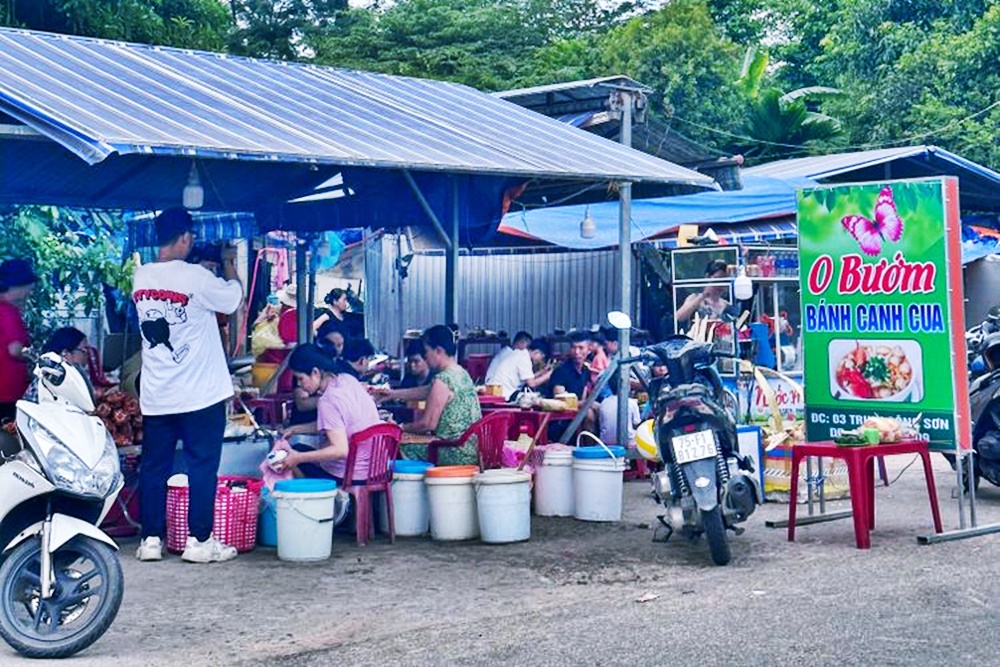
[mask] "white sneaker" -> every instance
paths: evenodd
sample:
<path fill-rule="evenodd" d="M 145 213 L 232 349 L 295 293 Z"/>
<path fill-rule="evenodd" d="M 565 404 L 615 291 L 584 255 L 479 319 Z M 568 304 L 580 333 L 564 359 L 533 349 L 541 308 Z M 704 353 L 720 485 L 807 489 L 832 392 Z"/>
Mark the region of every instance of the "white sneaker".
<path fill-rule="evenodd" d="M 162 560 L 163 556 L 162 551 L 163 547 L 161 538 L 156 536 L 149 536 L 141 540 L 136 552 L 136 558 L 140 561 L 153 561 Z"/>
<path fill-rule="evenodd" d="M 212 536 L 202 542 L 190 535 L 187 540 L 185 549 L 181 556 L 182 560 L 197 563 L 224 562 L 237 557 L 237 551 L 235 547 L 223 544 Z"/>

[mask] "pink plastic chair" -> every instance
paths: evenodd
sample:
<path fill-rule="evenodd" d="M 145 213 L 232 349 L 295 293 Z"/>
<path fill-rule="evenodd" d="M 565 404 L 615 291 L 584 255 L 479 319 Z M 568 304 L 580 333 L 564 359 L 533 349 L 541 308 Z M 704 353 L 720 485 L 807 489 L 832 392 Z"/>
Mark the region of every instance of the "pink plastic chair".
<path fill-rule="evenodd" d="M 398 424 L 380 423 L 355 434 L 350 438 L 348 454 L 345 465 L 344 490 L 353 496 L 356 504 L 356 530 L 357 542 L 360 547 L 366 545 L 369 539 L 374 539 L 374 529 L 370 493 L 383 492 L 387 509 L 390 544 L 395 542 L 394 519 L 394 511 L 391 488 L 393 473 L 392 466 L 399 453 L 399 444 L 402 432 Z M 358 453 L 363 447 L 369 450 L 369 467 L 367 480 L 354 482 L 354 472 Z"/>
<path fill-rule="evenodd" d="M 458 439 L 434 441 L 428 445 L 428 457 L 431 462 L 437 464 L 439 449 L 446 447 L 460 447 L 465 445 L 474 435 L 477 439 L 480 471 L 501 467 L 503 443 L 507 437 L 517 411 L 511 410 L 495 410 L 473 423 Z"/>

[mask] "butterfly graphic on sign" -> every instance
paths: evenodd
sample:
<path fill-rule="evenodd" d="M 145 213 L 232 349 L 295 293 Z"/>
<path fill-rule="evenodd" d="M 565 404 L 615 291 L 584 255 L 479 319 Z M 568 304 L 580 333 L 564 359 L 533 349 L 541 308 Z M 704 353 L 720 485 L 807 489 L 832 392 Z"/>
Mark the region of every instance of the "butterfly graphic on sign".
<path fill-rule="evenodd" d="M 874 209 L 874 220 L 861 215 L 845 215 L 841 220 L 842 225 L 854 238 L 863 252 L 870 256 L 876 256 L 881 253 L 883 242 L 899 242 L 902 236 L 904 224 L 898 213 L 894 201 L 891 187 L 887 186 L 880 191 Z"/>

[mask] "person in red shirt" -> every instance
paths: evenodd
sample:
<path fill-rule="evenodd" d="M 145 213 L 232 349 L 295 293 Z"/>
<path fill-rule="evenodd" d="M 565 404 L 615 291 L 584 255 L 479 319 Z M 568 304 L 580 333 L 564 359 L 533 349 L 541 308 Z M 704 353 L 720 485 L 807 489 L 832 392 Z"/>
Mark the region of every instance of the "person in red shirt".
<path fill-rule="evenodd" d="M 22 397 L 29 385 L 29 377 L 27 361 L 23 354 L 23 349 L 31 343 L 22 315 L 22 309 L 33 291 L 36 277 L 29 263 L 21 259 L 9 259 L 0 264 L 0 421 L 14 418 L 16 414 L 16 401 Z"/>

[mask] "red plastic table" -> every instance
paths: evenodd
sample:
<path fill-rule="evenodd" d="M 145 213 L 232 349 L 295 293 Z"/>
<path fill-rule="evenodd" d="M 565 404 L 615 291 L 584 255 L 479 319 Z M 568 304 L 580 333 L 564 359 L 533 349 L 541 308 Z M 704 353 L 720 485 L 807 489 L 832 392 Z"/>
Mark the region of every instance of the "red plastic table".
<path fill-rule="evenodd" d="M 875 457 L 903 454 L 918 454 L 922 460 L 935 533 L 943 532 L 930 458 L 927 443 L 919 441 L 904 442 L 854 447 L 850 446 L 839 446 L 832 442 L 819 442 L 798 444 L 792 447 L 792 461 L 788 529 L 788 541 L 794 541 L 796 521 L 799 465 L 804 457 L 838 458 L 845 461 L 847 467 L 857 549 L 870 549 L 870 531 L 874 529 L 875 518 L 874 467 Z"/>

